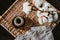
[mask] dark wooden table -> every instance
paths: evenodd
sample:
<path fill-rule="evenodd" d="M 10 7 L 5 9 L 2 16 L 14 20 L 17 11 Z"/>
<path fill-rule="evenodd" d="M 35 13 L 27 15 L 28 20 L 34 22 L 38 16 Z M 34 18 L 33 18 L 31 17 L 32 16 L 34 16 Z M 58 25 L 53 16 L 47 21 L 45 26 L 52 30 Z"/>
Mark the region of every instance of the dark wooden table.
<path fill-rule="evenodd" d="M 1 26 L 0 27 L 0 40 L 13 40 L 14 38 L 12 35 Z"/>

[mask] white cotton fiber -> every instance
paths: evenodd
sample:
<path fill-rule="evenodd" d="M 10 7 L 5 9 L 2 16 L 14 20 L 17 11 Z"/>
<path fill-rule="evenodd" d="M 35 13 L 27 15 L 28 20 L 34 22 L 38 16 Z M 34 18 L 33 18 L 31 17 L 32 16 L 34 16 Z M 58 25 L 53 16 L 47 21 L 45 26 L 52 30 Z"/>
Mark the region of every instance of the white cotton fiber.
<path fill-rule="evenodd" d="M 44 9 L 44 11 L 48 11 L 49 7 L 51 7 L 51 6 L 48 2 L 44 2 L 43 5 L 42 9 Z"/>
<path fill-rule="evenodd" d="M 53 16 L 55 22 L 58 18 L 58 15 L 56 11 L 57 10 L 53 8 L 49 8 L 50 13 L 54 15 Z M 53 13 L 52 12 L 53 10 Z"/>
<path fill-rule="evenodd" d="M 30 14 L 29 13 L 31 10 L 31 5 L 30 7 L 28 2 L 24 2 L 26 3 L 23 3 L 23 10 L 26 14 Z"/>
<path fill-rule="evenodd" d="M 34 5 L 40 6 L 44 1 L 42 0 L 33 0 Z"/>
<path fill-rule="evenodd" d="M 39 17 L 40 17 L 41 11 L 37 11 L 37 14 L 35 14 Z"/>
<path fill-rule="evenodd" d="M 33 4 L 34 4 L 36 8 L 42 11 L 44 10 L 41 8 L 40 7 L 44 1 L 42 0 L 33 0 Z"/>

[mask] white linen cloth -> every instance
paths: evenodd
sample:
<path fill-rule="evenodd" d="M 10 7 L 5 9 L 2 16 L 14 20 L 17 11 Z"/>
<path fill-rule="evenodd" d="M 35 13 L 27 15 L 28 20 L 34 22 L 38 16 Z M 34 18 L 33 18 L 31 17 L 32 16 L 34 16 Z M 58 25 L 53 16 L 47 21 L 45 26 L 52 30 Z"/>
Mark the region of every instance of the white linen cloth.
<path fill-rule="evenodd" d="M 24 34 L 18 36 L 15 40 L 54 40 L 52 32 L 52 29 L 48 27 L 44 26 L 40 26 L 42 27 L 31 27 L 31 29 Z"/>

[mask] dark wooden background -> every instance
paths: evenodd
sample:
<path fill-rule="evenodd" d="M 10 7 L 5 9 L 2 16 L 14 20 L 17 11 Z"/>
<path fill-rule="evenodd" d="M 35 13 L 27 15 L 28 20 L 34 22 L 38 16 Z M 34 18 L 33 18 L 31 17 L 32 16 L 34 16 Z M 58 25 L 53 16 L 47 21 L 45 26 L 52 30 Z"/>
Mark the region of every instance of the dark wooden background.
<path fill-rule="evenodd" d="M 0 0 L 0 15 L 1 15 L 11 6 L 9 5 L 13 5 L 11 4 L 16 0 Z M 13 40 L 14 38 L 11 34 L 7 32 L 4 28 L 0 26 L 0 40 Z M 53 32 L 53 33 L 55 40 L 60 40 L 60 23 L 59 23 L 52 32 Z M 47 0 L 47 1 L 57 8 L 59 11 L 60 9 L 60 0 Z"/>

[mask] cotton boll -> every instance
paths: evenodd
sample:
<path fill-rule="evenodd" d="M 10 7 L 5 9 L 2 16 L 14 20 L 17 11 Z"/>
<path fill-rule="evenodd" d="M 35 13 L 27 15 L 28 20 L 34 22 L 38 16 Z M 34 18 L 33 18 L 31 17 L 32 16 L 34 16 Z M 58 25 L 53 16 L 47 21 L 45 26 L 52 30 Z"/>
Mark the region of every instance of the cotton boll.
<path fill-rule="evenodd" d="M 44 16 L 47 17 L 48 17 L 48 13 L 47 12 L 44 12 L 40 14 Z"/>
<path fill-rule="evenodd" d="M 58 15 L 56 11 L 56 9 L 50 8 L 49 9 L 50 13 L 53 14 L 54 14 L 53 17 L 54 19 L 52 20 L 56 21 L 58 19 Z"/>
<path fill-rule="evenodd" d="M 53 22 L 53 15 L 50 14 L 48 17 L 48 22 Z"/>
<path fill-rule="evenodd" d="M 37 14 L 35 15 L 39 16 L 37 17 L 44 16 L 48 17 L 48 13 L 45 12 L 41 13 L 41 11 L 37 11 Z"/>
<path fill-rule="evenodd" d="M 43 23 L 46 23 L 48 21 L 47 18 L 44 17 L 43 19 Z"/>
<path fill-rule="evenodd" d="M 41 6 L 41 5 L 43 2 L 43 0 L 33 0 L 34 5 Z"/>
<path fill-rule="evenodd" d="M 53 18 L 49 18 L 48 21 L 49 22 L 53 22 Z"/>
<path fill-rule="evenodd" d="M 37 15 L 39 18 L 38 17 L 38 22 L 41 24 L 43 24 L 49 21 L 48 20 L 46 17 L 48 17 L 48 13 L 43 12 L 42 14 L 40 11 L 37 11 Z"/>
<path fill-rule="evenodd" d="M 45 11 L 48 11 L 48 7 L 44 6 L 42 9 Z"/>
<path fill-rule="evenodd" d="M 53 15 L 49 14 L 49 13 L 43 13 L 42 14 L 46 19 L 43 20 L 47 22 L 48 20 L 48 22 L 52 22 L 53 20 Z M 50 15 L 48 17 L 48 14 Z"/>
<path fill-rule="evenodd" d="M 54 14 L 54 20 L 55 22 L 58 18 L 58 16 L 57 12 L 53 12 Z"/>
<path fill-rule="evenodd" d="M 40 17 L 38 20 L 39 24 L 43 24 L 42 20 L 41 19 Z"/>
<path fill-rule="evenodd" d="M 52 12 L 53 10 L 53 12 L 57 10 L 53 8 L 49 8 L 49 11 Z"/>
<path fill-rule="evenodd" d="M 23 10 L 26 14 L 30 14 L 29 13 L 31 10 L 31 6 L 27 6 L 30 4 L 28 2 L 24 2 L 26 3 L 23 3 Z"/>
<path fill-rule="evenodd" d="M 38 10 L 43 11 L 43 8 L 36 6 L 38 9 Z"/>
<path fill-rule="evenodd" d="M 43 11 L 43 8 L 37 5 L 34 6 L 38 9 L 38 10 Z"/>
<path fill-rule="evenodd" d="M 40 24 L 43 24 L 47 22 L 47 20 L 44 16 L 43 18 L 39 18 L 38 21 Z"/>
<path fill-rule="evenodd" d="M 44 5 L 42 6 L 51 7 L 51 6 L 48 2 L 44 2 Z"/>
<path fill-rule="evenodd" d="M 46 23 L 47 22 L 51 22 L 49 23 L 53 22 L 53 15 L 48 13 L 44 12 L 42 13 L 40 13 L 38 20 L 39 23 L 42 24 Z M 49 16 L 47 15 L 49 14 Z"/>
<path fill-rule="evenodd" d="M 48 11 L 49 7 L 51 7 L 49 3 L 48 2 L 44 2 L 43 5 L 43 7 L 41 7 L 45 10 L 43 11 Z"/>
<path fill-rule="evenodd" d="M 44 10 L 40 7 L 44 1 L 42 0 L 33 0 L 33 4 L 34 4 L 36 8 L 42 11 Z"/>
<path fill-rule="evenodd" d="M 37 11 L 37 15 L 36 13 L 37 17 L 40 17 L 41 11 Z"/>

